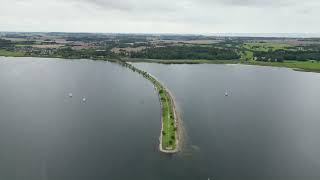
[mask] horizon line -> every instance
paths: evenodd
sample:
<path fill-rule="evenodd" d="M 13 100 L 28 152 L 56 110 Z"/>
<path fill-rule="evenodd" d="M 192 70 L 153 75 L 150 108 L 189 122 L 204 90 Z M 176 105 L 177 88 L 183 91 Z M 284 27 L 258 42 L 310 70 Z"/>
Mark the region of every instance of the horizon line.
<path fill-rule="evenodd" d="M 0 31 L 0 33 L 43 33 L 47 34 L 52 33 L 56 33 L 77 34 L 111 34 L 140 35 L 162 35 L 183 36 L 208 36 L 208 37 L 212 36 L 221 37 L 241 37 L 272 38 L 320 38 L 320 33 L 267 33 L 237 33 L 233 32 L 221 33 L 175 33 L 165 32 L 161 33 L 157 32 L 87 32 L 67 31 Z"/>

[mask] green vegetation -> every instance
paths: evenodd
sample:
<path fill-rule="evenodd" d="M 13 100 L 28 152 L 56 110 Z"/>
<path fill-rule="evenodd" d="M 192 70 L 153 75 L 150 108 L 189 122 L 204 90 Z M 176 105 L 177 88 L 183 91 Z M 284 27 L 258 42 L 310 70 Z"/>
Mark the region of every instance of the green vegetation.
<path fill-rule="evenodd" d="M 251 51 L 245 50 L 241 52 L 240 51 L 241 59 L 242 60 L 249 60 L 253 59 L 253 52 Z"/>
<path fill-rule="evenodd" d="M 65 48 L 61 48 L 57 50 L 54 54 L 54 56 L 59 57 L 66 58 L 70 58 L 74 59 L 79 58 L 89 58 L 93 59 L 94 58 L 115 58 L 117 57 L 115 54 L 108 50 L 102 50 L 88 49 L 74 50 L 69 47 Z"/>
<path fill-rule="evenodd" d="M 183 45 L 185 46 L 174 46 L 160 47 L 148 48 L 143 50 L 139 52 L 135 52 L 131 53 L 131 58 L 137 58 L 158 59 L 163 59 L 167 60 L 174 59 L 176 60 L 181 59 L 190 59 L 219 60 L 226 60 L 239 59 L 240 57 L 235 51 L 230 49 L 224 48 L 207 47 L 199 46 L 187 46 Z"/>
<path fill-rule="evenodd" d="M 254 42 L 244 43 L 243 46 L 244 48 L 256 51 L 265 51 L 274 50 L 285 49 L 290 47 L 293 46 L 288 44 L 282 43 L 267 42 L 263 42 L 263 41 L 261 42 Z"/>
<path fill-rule="evenodd" d="M 274 51 L 270 51 L 266 52 L 260 51 L 255 51 L 254 54 L 254 58 L 255 56 L 258 61 L 271 61 L 275 62 L 287 60 L 293 60 L 300 61 L 315 60 L 320 61 L 320 54 L 318 51 L 302 50 L 295 51 L 289 50 L 276 50 Z"/>
<path fill-rule="evenodd" d="M 174 150 L 176 147 L 176 127 L 173 112 L 173 107 L 171 102 L 171 98 L 167 91 L 159 84 L 157 82 L 155 85 L 157 90 L 159 90 L 159 96 L 161 101 L 162 109 L 162 123 L 163 128 L 162 133 L 162 148 L 165 149 Z"/>
<path fill-rule="evenodd" d="M 14 51 L 9 51 L 4 49 L 0 49 L 0 56 L 16 57 L 20 57 L 25 55 L 25 53 L 24 52 Z"/>
<path fill-rule="evenodd" d="M 247 64 L 264 66 L 269 66 L 282 67 L 291 68 L 295 70 L 304 71 L 316 72 L 320 72 L 320 62 L 314 61 L 294 61 L 276 62 L 272 62 L 254 61 L 248 61 L 244 63 Z"/>
<path fill-rule="evenodd" d="M 161 146 L 162 144 L 162 149 L 166 151 L 170 151 L 174 152 L 176 150 L 177 146 L 177 131 L 176 118 L 174 113 L 175 109 L 174 104 L 172 104 L 173 99 L 172 98 L 169 93 L 163 85 L 148 73 L 139 69 L 128 63 L 123 61 L 116 61 L 123 66 L 128 68 L 135 72 L 136 72 L 142 75 L 151 82 L 152 82 L 156 90 L 158 91 L 161 104 L 162 112 L 162 131 L 161 133 L 162 139 Z"/>
<path fill-rule="evenodd" d="M 0 39 L 0 47 L 3 48 L 9 48 L 13 47 L 13 44 L 10 40 Z"/>
<path fill-rule="evenodd" d="M 320 72 L 319 64 L 320 58 L 320 38 L 279 38 L 257 37 L 222 37 L 208 36 L 186 35 L 163 35 L 115 34 L 83 33 L 4 33 L 0 39 L 0 56 L 21 56 L 78 59 L 83 58 L 97 60 L 123 59 L 123 61 L 136 62 L 146 62 L 168 64 L 200 64 L 204 63 L 221 64 L 235 64 L 237 63 L 285 67 L 308 71 Z"/>
<path fill-rule="evenodd" d="M 174 152 L 178 149 L 179 143 L 177 135 L 179 130 L 177 126 L 174 102 L 168 90 L 156 79 L 146 72 L 139 69 L 127 62 L 144 62 L 170 64 L 241 64 L 282 67 L 291 68 L 295 70 L 304 71 L 320 72 L 320 39 L 314 38 L 307 39 L 301 38 L 228 37 L 201 36 L 155 35 L 113 34 L 112 35 L 100 34 L 76 33 L 21 33 L 9 33 L 0 37 L 0 56 L 23 56 L 55 58 L 76 59 L 81 59 L 106 60 L 118 63 L 140 74 L 145 78 L 152 82 L 159 95 L 162 113 L 161 150 L 169 152 Z M 42 45 L 54 45 L 52 46 L 40 46 Z"/>

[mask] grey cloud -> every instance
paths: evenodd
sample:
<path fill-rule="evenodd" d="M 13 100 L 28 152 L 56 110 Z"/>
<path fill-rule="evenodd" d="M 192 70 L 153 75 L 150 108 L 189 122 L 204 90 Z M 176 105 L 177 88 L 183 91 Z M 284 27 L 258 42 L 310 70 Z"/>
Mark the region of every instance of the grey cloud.
<path fill-rule="evenodd" d="M 80 0 L 82 1 L 89 4 L 94 5 L 98 7 L 107 9 L 111 10 L 130 11 L 128 12 L 137 11 L 141 11 L 141 13 L 146 12 L 155 11 L 159 12 L 160 11 L 166 12 L 167 11 L 174 11 L 176 7 L 177 9 L 178 7 L 178 2 L 179 0 L 174 3 L 171 2 L 173 1 L 165 0 L 160 1 L 158 0 L 109 0 Z"/>
<path fill-rule="evenodd" d="M 293 0 L 214 0 L 209 2 L 216 2 L 230 6 L 244 6 L 248 7 L 252 6 L 259 7 L 270 7 L 270 6 L 274 7 L 278 7 L 292 4 L 296 2 Z"/>
<path fill-rule="evenodd" d="M 28 30 L 38 31 L 42 28 L 51 31 L 73 31 L 132 32 L 159 32 L 188 33 L 196 32 L 200 33 L 225 32 L 254 32 L 258 33 L 265 32 L 320 32 L 320 26 L 318 22 L 320 4 L 320 0 L 310 0 L 303 2 L 300 0 L 0 0 L 6 6 L 0 6 L 0 29 L 5 30 L 24 30 L 28 27 Z"/>
<path fill-rule="evenodd" d="M 300 0 L 80 0 L 80 2 L 85 3 L 101 10 L 115 11 L 119 11 L 130 16 L 141 16 L 144 18 L 151 15 L 157 15 L 161 19 L 162 19 L 170 15 L 173 20 L 176 15 L 178 19 L 184 19 L 178 16 L 192 16 L 188 19 L 195 19 L 197 15 L 193 17 L 193 13 L 203 14 L 201 13 L 207 13 L 209 17 L 215 14 L 210 12 L 210 9 L 225 8 L 267 8 L 271 9 L 286 8 L 290 8 L 298 5 L 304 7 Z M 71 0 L 75 2 L 79 2 L 79 0 Z M 308 0 L 311 1 L 318 1 L 316 0 Z"/>
<path fill-rule="evenodd" d="M 97 6 L 102 7 L 109 9 L 114 9 L 127 10 L 131 10 L 133 9 L 132 5 L 129 1 L 125 1 L 109 0 L 84 0 L 88 3 L 93 4 Z"/>

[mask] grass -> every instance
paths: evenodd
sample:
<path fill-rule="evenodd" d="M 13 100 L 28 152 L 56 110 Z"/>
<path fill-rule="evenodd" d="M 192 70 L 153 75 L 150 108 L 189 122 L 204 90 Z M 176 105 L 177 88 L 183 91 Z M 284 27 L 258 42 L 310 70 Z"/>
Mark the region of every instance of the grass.
<path fill-rule="evenodd" d="M 15 57 L 20 57 L 25 55 L 25 53 L 18 51 L 10 51 L 2 49 L 0 49 L 0 56 Z"/>
<path fill-rule="evenodd" d="M 244 48 L 252 50 L 261 51 L 268 51 L 270 49 L 274 50 L 285 49 L 291 47 L 292 47 L 292 45 L 283 43 L 275 43 L 269 42 L 266 42 L 262 43 L 245 43 L 243 46 Z"/>
<path fill-rule="evenodd" d="M 253 52 L 251 51 L 246 51 L 248 50 L 245 51 L 240 53 L 241 57 L 241 60 L 246 60 L 246 59 L 250 60 L 253 59 Z"/>
<path fill-rule="evenodd" d="M 15 47 L 26 47 L 31 46 L 33 45 L 21 44 L 16 44 Z"/>
<path fill-rule="evenodd" d="M 162 124 L 163 128 L 162 135 L 162 148 L 165 149 L 174 150 L 176 147 L 176 126 L 173 114 L 173 107 L 171 102 L 171 98 L 169 94 L 163 86 L 157 80 L 150 76 L 146 76 L 154 85 L 158 91 L 161 103 L 162 109 Z"/>
<path fill-rule="evenodd" d="M 162 134 L 162 148 L 165 149 L 172 149 L 172 150 L 176 148 L 175 125 L 175 123 L 173 115 L 173 108 L 171 102 L 170 97 L 168 93 L 166 90 L 160 87 L 159 94 L 162 106 L 162 115 L 163 131 L 161 132 Z"/>
<path fill-rule="evenodd" d="M 246 43 L 242 46 L 247 50 L 240 52 L 241 58 L 241 63 L 244 64 L 267 66 L 282 67 L 291 68 L 295 70 L 301 71 L 316 72 L 320 72 L 320 62 L 314 61 L 293 61 L 287 60 L 283 62 L 272 62 L 254 61 L 253 58 L 253 54 L 252 50 L 261 51 L 268 51 L 269 49 L 276 50 L 284 49 L 288 48 L 293 47 L 293 46 L 289 44 L 281 43 L 263 42 L 265 43 Z"/>
<path fill-rule="evenodd" d="M 271 62 L 253 61 L 248 61 L 244 63 L 247 64 L 257 65 L 266 66 L 283 67 L 285 67 L 290 68 L 301 71 L 318 72 L 320 72 L 320 62 L 312 61 L 294 61 L 276 62 Z"/>

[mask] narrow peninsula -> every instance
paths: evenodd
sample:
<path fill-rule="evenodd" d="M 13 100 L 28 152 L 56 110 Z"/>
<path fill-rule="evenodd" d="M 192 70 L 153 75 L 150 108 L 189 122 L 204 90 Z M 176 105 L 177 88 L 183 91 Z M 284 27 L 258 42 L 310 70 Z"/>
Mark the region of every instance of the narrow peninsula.
<path fill-rule="evenodd" d="M 133 71 L 143 75 L 143 77 L 149 80 L 154 86 L 158 94 L 161 107 L 161 131 L 159 139 L 159 150 L 164 153 L 177 153 L 180 148 L 180 136 L 178 132 L 181 129 L 178 127 L 179 123 L 179 117 L 176 110 L 176 104 L 173 96 L 169 89 L 162 85 L 159 80 L 158 80 L 153 76 L 147 72 L 144 71 L 137 68 L 133 65 L 124 61 L 118 61 L 119 64 L 132 70 Z"/>

